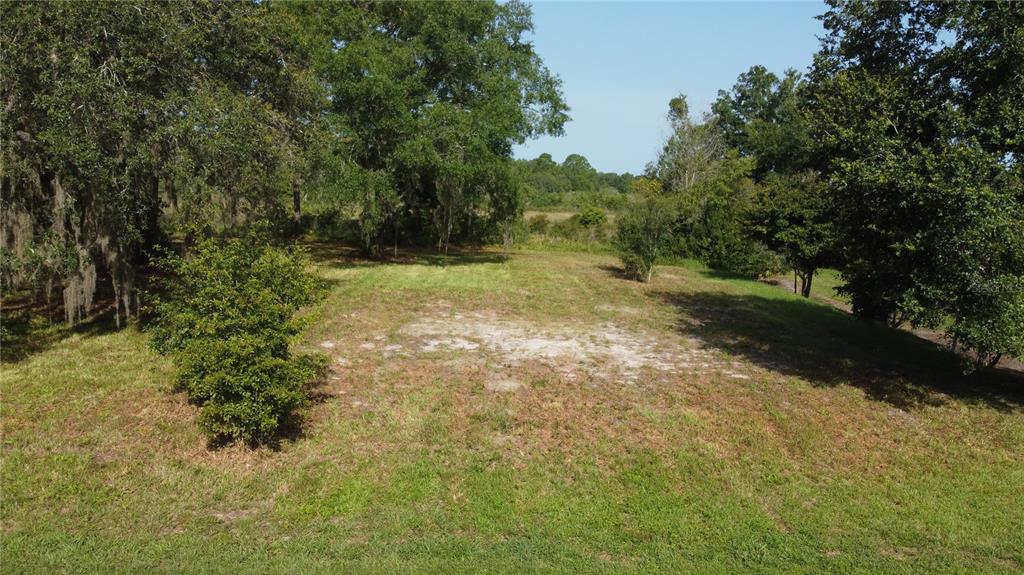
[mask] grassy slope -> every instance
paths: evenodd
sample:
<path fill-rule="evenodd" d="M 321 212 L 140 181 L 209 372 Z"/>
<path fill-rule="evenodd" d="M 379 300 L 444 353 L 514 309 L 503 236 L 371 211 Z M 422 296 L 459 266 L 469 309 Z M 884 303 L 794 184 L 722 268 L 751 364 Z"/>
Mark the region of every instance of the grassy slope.
<path fill-rule="evenodd" d="M 311 312 L 303 348 L 331 338 L 352 364 L 320 389 L 301 438 L 285 438 L 277 449 L 207 448 L 194 423 L 195 410 L 171 390 L 172 367 L 135 331 L 73 335 L 3 368 L 2 571 L 13 572 L 509 572 L 1016 573 L 1024 566 L 1024 417 L 1019 384 L 956 377 L 956 361 L 910 335 L 863 324 L 825 305 L 801 300 L 778 288 L 683 267 L 666 267 L 649 287 L 615 278 L 613 257 L 529 252 L 505 260 L 493 254 L 456 258 L 443 268 L 435 258 L 384 266 L 361 265 L 324 249 L 319 255 L 332 295 Z M 749 381 L 711 375 L 642 381 L 635 385 L 565 381 L 538 370 L 516 394 L 490 394 L 481 390 L 491 365 L 469 366 L 428 355 L 389 361 L 359 346 L 374 333 L 393 337 L 402 325 L 443 305 L 543 324 L 606 322 L 699 338 L 757 374 Z"/>

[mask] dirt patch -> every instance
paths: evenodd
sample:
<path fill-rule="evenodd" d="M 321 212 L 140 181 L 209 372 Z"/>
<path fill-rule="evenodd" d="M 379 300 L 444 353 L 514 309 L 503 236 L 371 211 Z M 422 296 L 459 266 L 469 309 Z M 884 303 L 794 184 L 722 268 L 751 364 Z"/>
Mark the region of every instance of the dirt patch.
<path fill-rule="evenodd" d="M 641 310 L 635 307 L 618 305 L 600 304 L 602 305 L 595 306 L 595 311 L 600 312 L 621 315 L 635 316 L 640 314 Z"/>
<path fill-rule="evenodd" d="M 672 373 L 701 373 L 711 371 L 726 371 L 731 375 L 737 372 L 721 360 L 716 350 L 706 348 L 699 340 L 672 335 L 658 335 L 624 328 L 611 322 L 596 324 L 576 323 L 558 326 L 543 326 L 530 322 L 496 317 L 480 313 L 467 315 L 441 313 L 420 318 L 404 326 L 399 333 L 413 340 L 412 348 L 418 347 L 422 353 L 450 352 L 488 353 L 504 366 L 514 367 L 526 364 L 545 364 L 571 380 L 583 373 L 589 376 L 633 383 L 645 371 Z"/>
<path fill-rule="evenodd" d="M 522 387 L 522 383 L 513 379 L 500 379 L 496 380 L 485 382 L 485 389 L 492 392 L 503 393 L 514 392 Z"/>
<path fill-rule="evenodd" d="M 223 511 L 216 511 L 211 513 L 212 516 L 223 523 L 228 524 L 232 523 L 250 516 L 257 512 L 257 509 L 253 508 L 249 508 L 247 509 L 239 509 Z"/>

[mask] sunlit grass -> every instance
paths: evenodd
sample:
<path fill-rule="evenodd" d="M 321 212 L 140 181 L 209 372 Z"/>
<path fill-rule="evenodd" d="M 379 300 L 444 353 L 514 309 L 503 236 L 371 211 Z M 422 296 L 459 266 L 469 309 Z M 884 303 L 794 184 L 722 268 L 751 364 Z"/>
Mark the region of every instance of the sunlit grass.
<path fill-rule="evenodd" d="M 311 322 L 299 345 L 345 356 L 352 365 L 324 384 L 301 436 L 284 439 L 277 448 L 209 448 L 195 424 L 195 409 L 173 390 L 173 370 L 167 359 L 153 353 L 139 330 L 59 334 L 16 362 L 2 364 L 2 572 L 522 573 L 746 573 L 1017 573 L 1024 565 L 1024 506 L 1024 424 L 1019 383 L 961 377 L 950 355 L 908 334 L 864 323 L 820 302 L 805 300 L 777 287 L 712 272 L 692 262 L 660 267 L 649 286 L 618 278 L 612 256 L 531 252 L 504 255 L 498 251 L 455 255 L 446 261 L 429 254 L 386 265 L 324 257 L 320 269 L 331 290 L 324 302 L 307 312 Z M 696 337 L 755 375 L 748 380 L 686 375 L 635 384 L 563 380 L 525 365 L 525 389 L 507 395 L 483 391 L 493 363 L 470 363 L 472 357 L 391 356 L 359 347 L 439 309 L 547 325 L 618 325 L 671 337 Z"/>

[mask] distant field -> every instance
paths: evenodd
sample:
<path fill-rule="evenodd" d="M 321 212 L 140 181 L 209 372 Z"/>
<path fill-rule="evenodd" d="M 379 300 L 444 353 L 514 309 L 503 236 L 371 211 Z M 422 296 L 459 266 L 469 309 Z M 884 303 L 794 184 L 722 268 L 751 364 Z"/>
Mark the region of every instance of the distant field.
<path fill-rule="evenodd" d="M 42 334 L 23 359 L 3 363 L 2 571 L 8 573 L 104 572 L 311 573 L 1018 573 L 1024 568 L 1024 381 L 1012 375 L 960 376 L 956 358 L 912 335 L 860 322 L 821 302 L 805 300 L 774 286 L 718 274 L 696 265 L 662 266 L 649 286 L 621 279 L 615 258 L 599 254 L 474 252 L 445 258 L 418 254 L 386 265 L 360 260 L 328 246 L 312 246 L 331 295 L 306 314 L 310 325 L 297 345 L 330 356 L 333 372 L 317 389 L 305 426 L 272 448 L 208 448 L 184 395 L 172 391 L 172 367 L 148 348 L 145 333 L 86 326 L 73 335 Z M 815 284 L 828 290 L 828 274 Z"/>
<path fill-rule="evenodd" d="M 524 219 L 528 221 L 531 218 L 538 215 L 542 215 L 548 218 L 551 223 L 566 220 L 580 212 L 561 209 L 556 209 L 555 211 L 533 210 L 528 210 L 524 212 Z M 609 210 L 605 210 L 609 221 L 614 221 L 616 214 L 614 211 Z"/>
<path fill-rule="evenodd" d="M 547 217 L 549 221 L 556 222 L 566 220 L 570 218 L 578 212 L 574 211 L 553 211 L 529 210 L 524 213 L 524 219 L 528 221 L 530 219 L 536 216 L 541 215 Z"/>

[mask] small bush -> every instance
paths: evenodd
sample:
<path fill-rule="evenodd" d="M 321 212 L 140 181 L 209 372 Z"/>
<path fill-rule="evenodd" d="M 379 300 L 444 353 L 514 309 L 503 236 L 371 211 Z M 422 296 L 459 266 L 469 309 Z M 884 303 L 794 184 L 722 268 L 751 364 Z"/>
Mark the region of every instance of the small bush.
<path fill-rule="evenodd" d="M 969 371 L 985 367 L 994 367 L 1004 355 L 1024 359 L 1024 276 L 1001 275 L 991 278 L 975 278 L 962 293 L 955 303 L 953 320 L 946 332 L 954 346 L 973 351 L 976 359 L 973 365 L 967 365 Z"/>
<path fill-rule="evenodd" d="M 528 219 L 528 225 L 529 233 L 535 235 L 543 235 L 547 233 L 550 225 L 550 222 L 548 216 L 544 214 L 537 214 Z"/>
<path fill-rule="evenodd" d="M 671 238 L 675 219 L 673 211 L 661 202 L 650 198 L 634 205 L 618 219 L 618 231 L 615 242 L 627 275 L 639 281 L 649 281 L 652 276 L 655 262 Z"/>
<path fill-rule="evenodd" d="M 570 217 L 553 223 L 550 227 L 550 235 L 562 239 L 576 241 L 582 241 L 585 237 L 584 230 L 580 222 L 580 218 L 579 214 L 575 214 Z"/>
<path fill-rule="evenodd" d="M 321 371 L 324 363 L 316 356 L 291 356 L 288 342 L 300 329 L 292 314 L 300 307 L 313 302 L 319 291 L 316 279 L 306 271 L 307 260 L 298 252 L 268 246 L 253 236 L 241 239 L 201 241 L 189 258 L 165 257 L 164 264 L 174 273 L 166 297 L 157 300 L 155 321 L 151 328 L 154 349 L 172 355 L 178 370 L 178 383 L 201 408 L 200 424 L 212 437 L 257 442 L 269 440 L 281 425 L 308 401 L 303 387 Z"/>
<path fill-rule="evenodd" d="M 601 226 L 607 222 L 607 215 L 604 210 L 593 206 L 589 206 L 584 208 L 583 208 L 580 214 L 580 224 L 587 228 L 596 228 Z"/>

